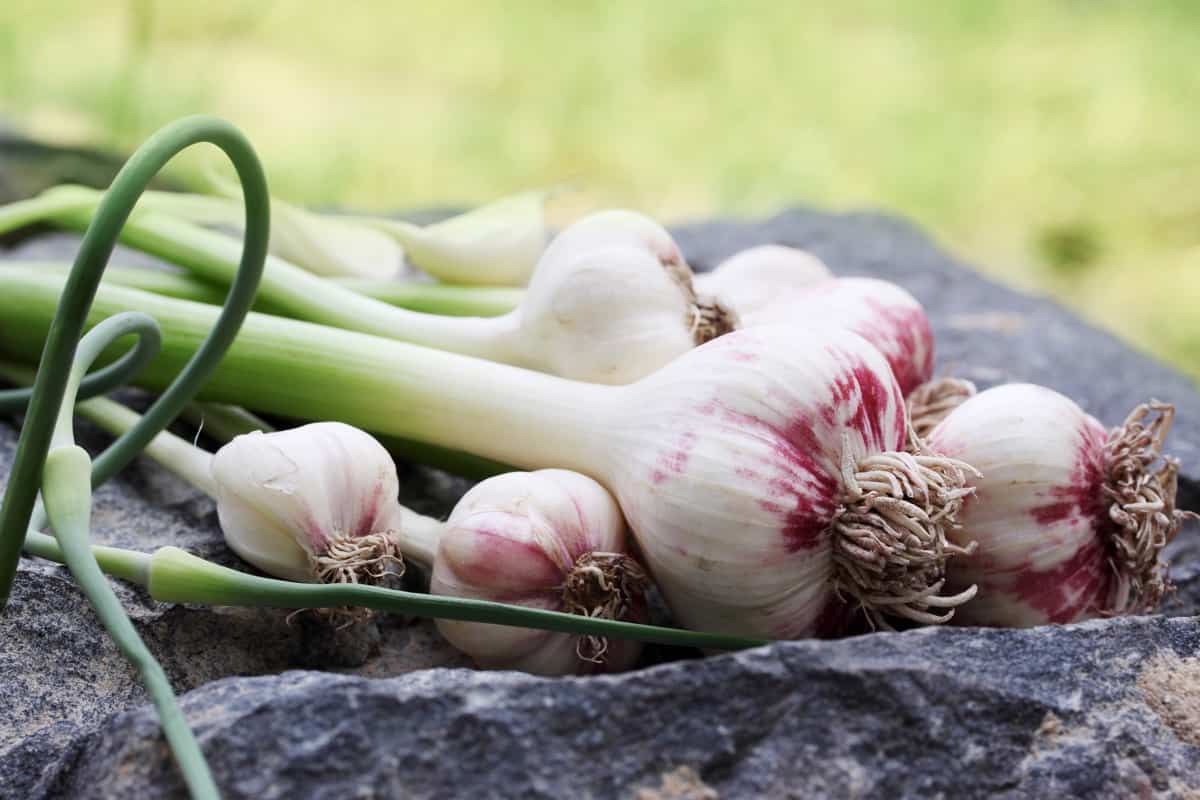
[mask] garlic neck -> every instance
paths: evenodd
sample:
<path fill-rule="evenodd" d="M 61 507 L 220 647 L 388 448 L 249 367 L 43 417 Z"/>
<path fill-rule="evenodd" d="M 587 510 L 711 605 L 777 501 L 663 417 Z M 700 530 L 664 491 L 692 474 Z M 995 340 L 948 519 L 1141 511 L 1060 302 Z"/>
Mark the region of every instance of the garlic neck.
<path fill-rule="evenodd" d="M 1106 612 L 1115 615 L 1153 612 L 1172 587 L 1165 564 L 1160 560 L 1161 552 L 1177 533 L 1184 519 L 1197 515 L 1175 508 L 1179 462 L 1161 455 L 1162 445 L 1173 421 L 1174 405 L 1153 402 L 1137 406 L 1122 425 L 1111 432 L 1105 446 L 1106 471 L 1103 487 L 1104 500 L 1108 501 L 1108 541 L 1113 580 Z"/>
<path fill-rule="evenodd" d="M 397 537 L 400 551 L 405 559 L 414 561 L 426 569 L 431 569 L 435 561 L 440 537 L 445 527 L 444 523 L 432 517 L 420 514 L 401 505 L 400 530 Z"/>
<path fill-rule="evenodd" d="M 941 624 L 953 617 L 953 609 L 976 596 L 976 586 L 952 596 L 940 595 L 945 582 L 947 558 L 968 554 L 974 549 L 974 543 L 965 548 L 949 543 L 945 532 L 955 524 L 964 500 L 973 490 L 966 486 L 966 473 L 975 471 L 966 464 L 928 453 L 918 442 L 919 454 L 888 452 L 871 455 L 854 462 L 848 446 L 844 446 L 843 493 L 832 525 L 836 590 L 860 605 L 872 626 L 892 630 L 888 617 L 898 617 L 924 624 Z"/>

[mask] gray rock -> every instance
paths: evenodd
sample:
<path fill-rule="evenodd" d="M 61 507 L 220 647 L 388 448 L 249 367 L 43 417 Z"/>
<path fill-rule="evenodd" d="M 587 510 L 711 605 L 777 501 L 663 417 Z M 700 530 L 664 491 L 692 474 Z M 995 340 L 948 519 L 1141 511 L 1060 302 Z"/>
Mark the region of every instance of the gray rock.
<path fill-rule="evenodd" d="M 1200 788 L 1200 632 L 1195 621 L 1157 618 L 1118 620 L 1022 631 L 947 629 L 873 635 L 835 642 L 793 642 L 694 663 L 678 662 L 612 678 L 547 680 L 520 675 L 438 669 L 379 680 L 306 672 L 218 681 L 188 695 L 184 704 L 226 798 L 655 797 L 1189 797 Z M 149 798 L 182 797 L 180 781 L 165 754 L 155 716 L 145 708 L 116 716 L 101 731 L 73 750 L 35 790 L 35 796 Z"/>
<path fill-rule="evenodd" d="M 867 636 L 840 642 L 791 643 L 742 654 L 664 664 L 625 676 L 557 681 L 427 667 L 465 664 L 425 625 L 386 620 L 336 637 L 315 622 L 287 625 L 281 612 L 193 608 L 153 603 L 141 592 L 118 584 L 123 603 L 185 697 L 186 709 L 230 797 L 512 796 L 683 797 L 742 796 L 1115 796 L 1200 792 L 1197 652 L 1200 640 L 1200 538 L 1190 528 L 1172 547 L 1179 590 L 1159 617 L 1017 632 L 960 630 Z M 1028 379 L 1063 390 L 1110 425 L 1150 395 L 1176 403 L 1180 415 L 1168 448 L 1184 462 L 1183 505 L 1200 508 L 1200 398 L 1188 380 L 1044 300 L 1009 291 L 963 268 L 904 222 L 874 214 L 836 215 L 791 211 L 760 223 L 715 222 L 676 229 L 690 260 L 707 267 L 743 246 L 774 241 L 810 248 L 841 274 L 876 275 L 903 284 L 927 306 L 940 342 L 939 368 L 986 384 Z M 0 622 L 0 797 L 170 797 L 182 791 L 144 694 L 62 569 L 33 559 L 23 561 L 12 603 Z M 97 495 L 96 540 L 149 551 L 167 542 L 238 567 L 219 538 L 212 503 L 142 460 Z M 430 470 L 403 466 L 407 500 L 430 513 L 445 513 L 468 484 Z M 59 235 L 29 239 L 0 258 L 71 258 L 76 238 Z M 0 424 L 0 464 L 9 464 L 16 431 Z M 656 651 L 647 662 L 681 654 Z M 126 252 L 117 261 L 146 263 Z M 283 672 L 298 666 L 325 672 Z"/>

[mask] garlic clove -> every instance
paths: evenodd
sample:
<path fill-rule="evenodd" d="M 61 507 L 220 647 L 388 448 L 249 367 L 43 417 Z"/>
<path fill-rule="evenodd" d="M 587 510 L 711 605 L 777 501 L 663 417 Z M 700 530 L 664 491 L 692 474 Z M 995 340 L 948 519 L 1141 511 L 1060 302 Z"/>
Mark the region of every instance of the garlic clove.
<path fill-rule="evenodd" d="M 441 222 L 423 226 L 394 220 L 374 219 L 373 223 L 401 243 L 411 264 L 443 282 L 493 286 L 522 286 L 527 283 L 546 245 L 545 201 L 548 193 L 544 191 L 530 191 L 506 197 Z"/>
<path fill-rule="evenodd" d="M 698 274 L 694 280 L 697 293 L 719 298 L 743 317 L 776 302 L 781 294 L 821 283 L 834 277 L 826 265 L 813 255 L 801 249 L 775 244 L 768 244 L 742 250 L 722 262 L 710 272 Z"/>
<path fill-rule="evenodd" d="M 263 571 L 290 579 L 314 581 L 369 582 L 380 578 L 399 561 L 395 537 L 400 525 L 397 476 L 391 457 L 379 443 L 364 432 L 345 424 L 325 422 L 273 433 L 255 432 L 237 437 L 214 454 L 211 466 L 221 527 L 231 549 Z"/>

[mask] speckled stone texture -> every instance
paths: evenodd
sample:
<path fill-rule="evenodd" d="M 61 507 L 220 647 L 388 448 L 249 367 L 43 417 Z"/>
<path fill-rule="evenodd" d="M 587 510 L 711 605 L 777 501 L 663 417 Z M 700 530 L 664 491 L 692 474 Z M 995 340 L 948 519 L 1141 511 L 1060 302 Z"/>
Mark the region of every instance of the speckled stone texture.
<path fill-rule="evenodd" d="M 264 610 L 218 610 L 157 604 L 123 584 L 118 591 L 175 684 L 227 798 L 478 797 L 708 798 L 717 797 L 1196 797 L 1200 787 L 1200 541 L 1193 525 L 1172 547 L 1178 589 L 1161 616 L 1019 631 L 954 629 L 784 644 L 738 654 L 667 663 L 615 677 L 552 680 L 463 669 L 465 663 L 427 625 L 389 619 L 335 635 L 328 627 Z M 840 274 L 881 276 L 905 286 L 926 305 L 938 337 L 940 372 L 968 377 L 984 386 L 1008 380 L 1034 381 L 1062 390 L 1110 426 L 1149 396 L 1176 403 L 1180 414 L 1167 448 L 1183 461 L 1182 505 L 1200 508 L 1200 397 L 1187 379 L 1045 300 L 1002 288 L 954 261 L 902 220 L 874 214 L 834 215 L 795 210 L 758 222 L 716 221 L 675 229 L 688 258 L 704 269 L 745 245 L 775 242 L 810 248 Z M 0 798 L 181 797 L 183 792 L 140 684 L 101 632 L 64 569 L 25 559 L 0 631 Z M 212 503 L 145 461 L 97 493 L 96 539 L 146 550 L 169 542 L 236 566 L 221 542 Z M 446 512 L 468 484 L 426 469 L 402 467 L 406 498 L 432 514 Z M 15 243 L 0 258 L 71 257 L 76 238 L 57 234 Z M 16 431 L 0 423 L 0 477 L 11 459 Z"/>

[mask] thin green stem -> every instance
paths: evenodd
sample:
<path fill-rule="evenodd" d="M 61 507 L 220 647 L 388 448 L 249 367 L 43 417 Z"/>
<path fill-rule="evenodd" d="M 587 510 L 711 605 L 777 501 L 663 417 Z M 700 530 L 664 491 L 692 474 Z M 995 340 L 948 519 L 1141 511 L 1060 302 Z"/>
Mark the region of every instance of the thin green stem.
<path fill-rule="evenodd" d="M 47 513 L 65 562 L 105 628 L 123 655 L 138 671 L 156 708 L 164 734 L 193 798 L 219 798 L 220 794 L 199 745 L 179 707 L 168 677 L 135 629 L 93 554 L 90 543 L 91 485 L 91 460 L 86 451 L 74 444 L 54 448 L 46 458 L 44 469 L 43 496 Z"/>
<path fill-rule="evenodd" d="M 149 364 L 158 353 L 161 340 L 158 327 L 152 323 L 148 326 L 141 326 L 129 332 L 139 334 L 134 348 L 113 363 L 83 377 L 77 389 L 78 396 L 85 399 L 105 394 L 129 382 Z M 18 413 L 25 410 L 32 395 L 32 388 L 0 389 L 0 414 Z M 18 378 L 13 379 L 23 383 L 34 383 L 34 374 L 31 370 L 29 381 Z"/>
<path fill-rule="evenodd" d="M 273 255 L 267 259 L 261 290 L 261 299 L 290 316 L 312 322 L 368 333 L 508 363 L 521 363 L 525 355 L 512 339 L 516 331 L 515 317 L 468 317 L 452 318 L 401 309 L 362 295 L 324 279 Z M 234 270 L 237 241 L 229 236 L 161 213 L 147 212 L 133 215 L 121 232 L 122 243 L 182 266 L 203 279 L 227 284 Z M 55 216 L 53 222 L 79 230 L 89 223 L 91 216 L 86 210 L 71 209 Z"/>
<path fill-rule="evenodd" d="M 444 316 L 489 317 L 505 314 L 517 307 L 524 295 L 524 290 L 512 288 L 457 286 L 406 280 L 381 280 L 334 277 L 326 280 L 362 295 L 405 309 Z M 225 295 L 224 284 L 197 277 L 193 274 L 146 268 L 110 266 L 104 274 L 105 282 L 173 298 L 218 305 L 224 302 Z M 30 270 L 53 275 L 66 275 L 71 265 L 52 261 L 15 261 L 0 263 L 0 280 L 6 270 Z M 292 316 L 286 310 L 261 297 L 256 300 L 254 310 L 283 316 Z"/>
<path fill-rule="evenodd" d="M 42 484 L 43 507 L 67 565 L 103 625 L 128 661 L 138 670 L 157 710 L 164 733 L 192 796 L 198 798 L 219 798 L 219 793 L 197 742 L 180 710 L 170 682 L 158 662 L 137 633 L 101 568 L 90 546 L 93 468 L 89 453 L 75 444 L 72 413 L 79 384 L 84 374 L 108 344 L 130 333 L 154 333 L 157 329 L 153 320 L 141 312 L 124 312 L 103 321 L 87 333 L 78 343 L 43 469 Z"/>
<path fill-rule="evenodd" d="M 143 586 L 148 585 L 151 556 L 145 553 L 119 548 L 100 545 L 92 545 L 92 555 L 104 573 Z M 23 549 L 26 554 L 62 564 L 66 564 L 64 552 L 55 538 L 35 530 L 29 530 L 26 535 Z"/>
<path fill-rule="evenodd" d="M 7 604 L 22 542 L 29 524 L 54 424 L 61 406 L 74 352 L 108 260 L 139 195 L 170 158 L 191 144 L 206 141 L 219 146 L 230 158 L 242 184 L 246 208 L 246 234 L 239 269 L 218 322 L 178 378 L 148 410 L 140 427 L 113 445 L 93 466 L 97 483 L 126 465 L 154 435 L 171 421 L 204 382 L 234 338 L 253 301 L 265 260 L 269 236 L 270 200 L 262 168 L 251 146 L 237 129 L 223 121 L 207 117 L 189 117 L 168 125 L 149 139 L 122 167 L 86 230 L 46 338 L 39 367 L 0 512 L 0 610 Z"/>
<path fill-rule="evenodd" d="M 634 388 L 581 383 L 364 334 L 252 313 L 219 368 L 214 371 L 202 394 L 204 400 L 235 403 L 258 412 L 309 420 L 339 420 L 372 432 L 409 438 L 524 468 L 559 467 L 593 474 L 609 451 L 612 415 Z M 97 299 L 96 319 L 124 310 L 143 309 L 163 323 L 164 351 L 137 381 L 152 390 L 161 387 L 190 354 L 214 315 L 210 307 L 114 287 L 102 287 Z M 47 307 L 57 295 L 59 284 L 52 278 L 25 273 L 0 281 L 0 353 L 29 360 L 37 353 L 46 326 Z"/>

